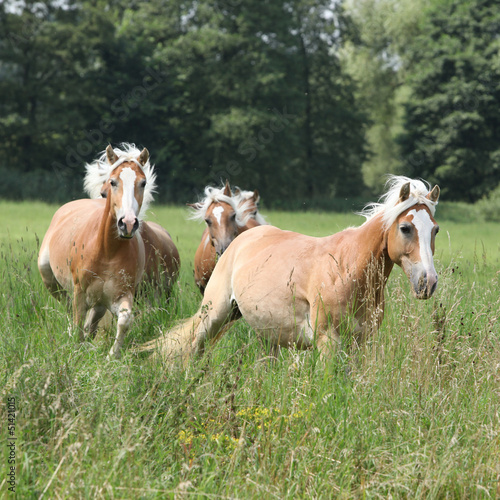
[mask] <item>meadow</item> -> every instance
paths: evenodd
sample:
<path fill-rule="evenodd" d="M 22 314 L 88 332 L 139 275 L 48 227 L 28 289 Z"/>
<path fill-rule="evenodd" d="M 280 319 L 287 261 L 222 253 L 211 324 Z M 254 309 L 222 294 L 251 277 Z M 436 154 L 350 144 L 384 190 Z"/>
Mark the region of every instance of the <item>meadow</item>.
<path fill-rule="evenodd" d="M 500 243 L 498 224 L 441 219 L 439 205 L 435 216 L 441 228 L 436 244 L 435 264 L 440 278 L 437 292 L 426 302 L 411 297 L 407 279 L 399 269 L 392 272 L 386 292 L 387 306 L 383 327 L 360 348 L 353 347 L 346 331 L 343 350 L 330 360 L 320 360 L 316 351 L 282 350 L 277 360 L 242 320 L 216 345 L 186 367 L 170 366 L 135 353 L 133 348 L 196 311 L 201 297 L 193 282 L 193 258 L 203 227 L 186 219 L 185 208 L 154 206 L 149 217 L 169 229 L 181 253 L 181 275 L 170 300 L 150 294 L 138 299 L 133 326 L 127 337 L 122 360 L 105 361 L 112 341 L 112 332 L 100 331 L 94 341 L 80 344 L 71 335 L 71 314 L 67 304 L 55 301 L 43 287 L 36 265 L 37 248 L 57 207 L 40 203 L 0 203 L 2 226 L 0 237 L 0 367 L 2 468 L 0 498 L 15 498 L 9 490 L 9 460 L 15 459 L 15 495 L 19 498 L 500 498 Z M 276 226 L 320 237 L 364 221 L 352 214 L 266 212 L 262 213 Z"/>

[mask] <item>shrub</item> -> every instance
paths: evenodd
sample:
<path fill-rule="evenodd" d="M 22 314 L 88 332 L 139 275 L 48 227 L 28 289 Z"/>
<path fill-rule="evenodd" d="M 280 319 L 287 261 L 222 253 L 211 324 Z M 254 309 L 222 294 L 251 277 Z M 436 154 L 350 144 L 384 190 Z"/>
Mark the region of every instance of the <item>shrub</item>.
<path fill-rule="evenodd" d="M 487 221 L 500 222 L 500 185 L 493 190 L 488 194 L 490 195 L 484 197 L 476 203 L 476 206 L 480 215 Z"/>

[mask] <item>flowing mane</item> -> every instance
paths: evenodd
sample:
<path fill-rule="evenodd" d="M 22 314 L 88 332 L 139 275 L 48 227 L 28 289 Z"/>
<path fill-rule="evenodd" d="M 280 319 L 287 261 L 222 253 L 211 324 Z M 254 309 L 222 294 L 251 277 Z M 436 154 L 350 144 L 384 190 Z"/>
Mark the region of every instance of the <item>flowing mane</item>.
<path fill-rule="evenodd" d="M 237 188 L 240 191 L 234 196 L 237 206 L 243 215 L 247 210 L 251 209 L 253 204 L 257 205 L 260 195 L 254 203 L 252 199 L 254 195 L 254 191 L 248 191 Z M 255 215 L 250 214 L 260 225 L 264 225 L 269 224 L 257 209 Z"/>
<path fill-rule="evenodd" d="M 107 161 L 106 151 L 103 151 L 98 158 L 91 163 L 86 165 L 86 174 L 84 180 L 84 189 L 90 198 L 100 198 L 102 186 L 109 178 L 114 169 L 125 162 L 132 161 L 141 167 L 146 177 L 146 184 L 143 202 L 138 218 L 143 219 L 151 202 L 153 201 L 153 194 L 156 190 L 156 174 L 154 171 L 154 165 L 151 165 L 149 160 L 142 166 L 137 160 L 141 152 L 134 144 L 122 143 L 119 148 L 114 148 L 114 152 L 116 153 L 119 159 L 112 165 Z"/>
<path fill-rule="evenodd" d="M 381 213 L 385 229 L 390 227 L 395 221 L 399 215 L 409 208 L 417 204 L 425 204 L 434 216 L 437 203 L 430 200 L 427 196 L 430 191 L 430 185 L 426 182 L 421 180 L 408 178 L 404 176 L 395 176 L 391 175 L 386 183 L 387 189 L 386 193 L 381 196 L 379 202 L 369 203 L 359 214 L 363 216 L 368 220 Z M 399 196 L 402 186 L 407 183 L 410 183 L 410 194 L 407 200 L 403 202 L 399 203 Z"/>
<path fill-rule="evenodd" d="M 224 187 L 220 188 L 216 188 L 211 186 L 206 186 L 204 192 L 206 196 L 199 201 L 193 204 L 189 215 L 189 219 L 204 222 L 207 211 L 211 204 L 221 202 L 228 204 L 232 207 L 236 214 L 236 222 L 238 226 L 243 227 L 251 216 L 249 214 L 245 216 L 241 208 L 238 208 L 238 200 L 235 198 L 224 194 Z"/>

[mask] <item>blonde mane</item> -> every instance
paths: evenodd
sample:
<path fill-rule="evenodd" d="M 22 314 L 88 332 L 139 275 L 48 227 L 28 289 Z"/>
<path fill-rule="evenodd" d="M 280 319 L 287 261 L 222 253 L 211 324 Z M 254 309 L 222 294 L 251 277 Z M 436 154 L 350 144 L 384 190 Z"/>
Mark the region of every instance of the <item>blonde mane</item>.
<path fill-rule="evenodd" d="M 123 143 L 118 147 L 112 148 L 119 159 L 114 164 L 110 165 L 107 158 L 105 149 L 95 161 L 86 165 L 86 174 L 84 180 L 84 189 L 90 198 L 100 198 L 102 186 L 109 178 L 112 172 L 120 165 L 125 162 L 131 161 L 137 164 L 143 171 L 146 177 L 146 184 L 143 201 L 140 212 L 139 217 L 142 221 L 153 199 L 153 194 L 156 190 L 156 174 L 154 171 L 154 165 L 151 165 L 148 159 L 144 166 L 140 164 L 137 159 L 142 152 L 133 144 Z"/>
<path fill-rule="evenodd" d="M 417 204 L 425 204 L 434 216 L 437 203 L 430 200 L 427 196 L 430 191 L 430 186 L 427 182 L 417 179 L 413 179 L 403 176 L 395 176 L 391 175 L 386 183 L 387 191 L 383 194 L 378 202 L 368 204 L 359 214 L 363 216 L 368 220 L 377 215 L 382 214 L 384 228 L 389 228 L 395 221 L 399 215 L 409 208 Z M 410 183 L 410 194 L 407 200 L 400 203 L 399 199 L 401 188 L 405 183 Z"/>
<path fill-rule="evenodd" d="M 251 199 L 255 196 L 253 191 L 246 191 L 236 188 L 240 190 L 234 197 L 236 203 L 238 207 L 242 214 L 243 214 L 250 209 L 253 203 Z M 245 214 L 252 217 L 261 225 L 267 225 L 268 223 L 265 219 L 257 209 L 255 215 L 249 214 Z M 256 207 L 260 198 L 259 196 L 255 203 Z M 247 219 L 245 215 L 246 222 L 244 223 L 248 222 L 248 217 Z"/>
<path fill-rule="evenodd" d="M 193 204 L 188 218 L 191 220 L 196 220 L 201 222 L 205 222 L 206 212 L 212 203 L 218 203 L 222 202 L 230 205 L 236 214 L 236 222 L 239 227 L 245 226 L 250 216 L 249 214 L 245 215 L 243 211 L 238 207 L 238 203 L 236 198 L 224 194 L 225 187 L 219 188 L 208 186 L 204 188 L 205 197 L 200 200 L 200 201 Z"/>

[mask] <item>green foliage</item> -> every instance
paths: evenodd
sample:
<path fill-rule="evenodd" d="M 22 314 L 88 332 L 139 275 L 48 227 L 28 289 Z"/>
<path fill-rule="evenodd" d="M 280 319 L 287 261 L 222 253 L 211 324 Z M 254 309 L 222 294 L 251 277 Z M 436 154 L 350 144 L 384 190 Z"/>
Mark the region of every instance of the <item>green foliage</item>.
<path fill-rule="evenodd" d="M 157 166 L 159 181 L 166 199 L 178 202 L 193 201 L 206 184 L 216 184 L 226 178 L 245 188 L 258 188 L 269 204 L 293 197 L 304 199 L 359 194 L 364 147 L 364 117 L 354 100 L 352 82 L 342 73 L 337 54 L 342 38 L 348 36 L 349 26 L 340 7 L 323 0 L 296 0 L 292 2 L 162 1 L 131 3 L 118 0 L 107 6 L 102 2 L 75 2 L 64 8 L 59 2 L 49 2 L 45 8 L 32 1 L 11 12 L 2 4 L 3 35 L 0 39 L 0 59 L 5 77 L 0 89 L 8 98 L 4 101 L 1 126 L 8 140 L 0 144 L 2 166 L 20 172 L 42 169 L 68 183 L 76 171 L 108 143 L 133 142 L 148 147 Z M 20 26 L 35 22 L 37 28 L 12 41 Z M 49 184 L 38 187 L 42 197 L 50 193 Z"/>
<path fill-rule="evenodd" d="M 369 125 L 366 135 L 368 155 L 362 167 L 364 182 L 376 193 L 381 191 L 386 180 L 386 175 L 401 173 L 400 157 L 401 153 L 400 148 L 395 139 L 403 131 L 403 105 L 407 98 L 408 89 L 405 83 L 405 74 L 401 62 L 401 58 L 415 31 L 423 14 L 426 1 L 377 0 L 345 1 L 347 11 L 352 18 L 355 35 L 344 44 L 341 50 L 341 59 L 346 71 L 356 82 L 356 100 L 369 117 Z"/>
<path fill-rule="evenodd" d="M 499 40 L 497 34 L 500 29 L 500 14 L 497 3 L 491 0 L 476 0 L 472 1 L 436 1 L 428 11 L 420 27 L 420 34 L 414 38 L 405 56 L 409 82 L 412 92 L 406 107 L 405 131 L 401 138 L 402 150 L 406 171 L 413 176 L 417 175 L 442 185 L 445 199 L 474 202 L 486 194 L 498 184 L 500 173 L 500 152 L 494 132 L 500 125 L 499 117 L 496 111 L 500 105 L 500 77 Z"/>
<path fill-rule="evenodd" d="M 500 185 L 493 190 L 488 194 L 490 195 L 484 197 L 475 204 L 479 212 L 483 217 L 486 221 L 500 222 Z"/>
<path fill-rule="evenodd" d="M 410 175 L 441 184 L 444 199 L 473 203 L 489 193 L 500 182 L 500 155 L 495 134 L 499 127 L 500 75 L 499 43 L 500 13 L 494 0 L 309 0 L 275 1 L 181 0 L 140 2 L 91 0 L 1 2 L 0 8 L 0 168 L 13 174 L 0 187 L 0 196 L 13 199 L 64 197 L 68 199 L 82 196 L 75 174 L 109 143 L 131 142 L 148 147 L 157 166 L 162 201 L 181 203 L 194 201 L 205 186 L 227 179 L 245 189 L 258 189 L 269 207 L 337 207 L 341 200 L 380 192 L 388 173 Z M 31 174 L 38 184 L 34 189 Z"/>
<path fill-rule="evenodd" d="M 153 206 L 152 218 L 167 227 L 178 244 L 182 262 L 181 278 L 170 301 L 150 295 L 139 299 L 122 361 L 105 361 L 113 332 L 102 330 L 94 341 L 79 345 L 69 336 L 71 316 L 69 307 L 52 299 L 42 285 L 36 266 L 36 231 L 41 238 L 56 207 L 39 204 L 0 203 L 10 234 L 0 233 L 0 375 L 3 422 L 7 397 L 16 397 L 16 492 L 18 498 L 176 498 L 188 497 L 279 498 L 386 497 L 401 498 L 469 498 L 494 497 L 497 490 L 500 441 L 498 412 L 500 351 L 498 249 L 497 224 L 451 224 L 437 217 L 442 229 L 436 243 L 439 288 L 432 300 L 420 302 L 410 298 L 407 278 L 397 270 L 390 276 L 385 320 L 380 331 L 362 349 L 345 351 L 339 357 L 322 362 L 314 351 L 283 350 L 276 360 L 243 321 L 234 326 L 207 355 L 184 368 L 167 366 L 135 355 L 132 348 L 194 312 L 201 298 L 193 283 L 191 263 L 203 226 L 184 220 L 185 209 Z M 271 212 L 265 215 L 278 226 L 317 235 L 326 235 L 362 220 L 352 215 Z M 475 246 L 481 239 L 485 246 L 478 255 Z M 4 482 L 2 496 L 9 496 Z"/>
<path fill-rule="evenodd" d="M 25 172 L 40 169 L 51 171 L 51 163 L 56 159 L 63 163 L 64 156 L 80 165 L 80 158 L 92 154 L 93 144 L 77 147 L 93 124 L 99 121 L 99 109 L 105 101 L 102 93 L 95 90 L 100 83 L 98 76 L 104 64 L 103 48 L 111 43 L 113 26 L 96 8 L 80 11 L 78 2 L 68 1 L 63 8 L 61 2 L 41 2 L 26 1 L 9 11 L 4 1 L 0 7 L 0 23 L 2 30 L 0 41 L 0 58 L 2 73 L 0 92 L 2 96 L 0 129 L 5 140 L 1 140 L 0 149 L 3 166 L 18 172 Z M 68 164 L 67 170 L 76 165 Z"/>

